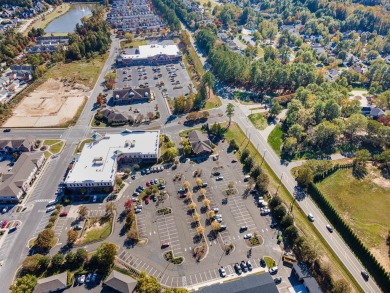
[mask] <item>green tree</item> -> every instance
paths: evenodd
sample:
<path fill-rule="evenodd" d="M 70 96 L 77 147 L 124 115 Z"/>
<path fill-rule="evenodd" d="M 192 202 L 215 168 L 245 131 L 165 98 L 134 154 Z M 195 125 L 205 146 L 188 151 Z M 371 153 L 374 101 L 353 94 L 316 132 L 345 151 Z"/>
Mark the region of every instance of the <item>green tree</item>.
<path fill-rule="evenodd" d="M 54 239 L 55 234 L 53 230 L 51 229 L 46 229 L 39 233 L 35 242 L 35 246 L 40 249 L 43 250 L 48 250 L 52 247 L 52 243 Z"/>
<path fill-rule="evenodd" d="M 115 205 L 111 202 L 109 203 L 107 203 L 105 207 L 106 212 L 105 213 L 105 217 L 108 218 L 112 218 L 113 216 L 114 211 L 115 209 Z"/>
<path fill-rule="evenodd" d="M 82 266 L 86 261 L 88 257 L 88 255 L 87 251 L 83 248 L 79 248 L 74 255 L 73 259 L 73 263 L 76 268 L 78 268 Z"/>
<path fill-rule="evenodd" d="M 124 37 L 128 43 L 131 43 L 133 41 L 134 37 L 135 36 L 131 33 L 125 33 Z"/>
<path fill-rule="evenodd" d="M 117 246 L 113 243 L 111 243 L 103 242 L 97 249 L 96 253 L 92 256 L 91 262 L 95 264 L 97 269 L 102 272 L 107 273 L 109 271 L 113 264 L 118 251 L 118 250 Z"/>
<path fill-rule="evenodd" d="M 247 158 L 248 156 L 249 158 L 250 153 L 248 149 L 246 148 L 245 148 L 242 153 L 240 157 L 241 164 L 242 163 L 244 163 Z"/>
<path fill-rule="evenodd" d="M 274 117 L 280 114 L 283 109 L 283 108 L 278 102 L 274 102 L 271 107 L 269 113 L 270 111 L 270 114 Z"/>
<path fill-rule="evenodd" d="M 33 292 L 35 287 L 37 284 L 37 279 L 35 276 L 27 274 L 22 277 L 16 279 L 16 282 L 10 286 L 9 291 L 10 289 L 11 293 L 31 293 Z"/>
<path fill-rule="evenodd" d="M 275 218 L 278 222 L 280 222 L 282 218 L 286 215 L 287 212 L 285 206 L 281 204 L 277 206 L 273 209 L 273 211 L 272 212 Z"/>
<path fill-rule="evenodd" d="M 237 143 L 233 138 L 229 143 L 229 146 L 234 150 L 238 150 L 239 148 L 238 144 Z"/>
<path fill-rule="evenodd" d="M 251 177 L 255 179 L 257 179 L 257 178 L 262 172 L 262 170 L 260 166 L 258 165 L 256 165 L 252 168 L 251 173 Z"/>
<path fill-rule="evenodd" d="M 295 242 L 299 235 L 298 229 L 293 225 L 287 227 L 284 232 L 284 235 L 290 243 L 295 243 Z"/>
<path fill-rule="evenodd" d="M 184 145 L 183 151 L 185 155 L 190 155 L 192 151 L 192 149 L 191 145 L 186 145 L 185 147 Z"/>
<path fill-rule="evenodd" d="M 325 105 L 324 112 L 325 117 L 328 121 L 332 121 L 334 119 L 339 118 L 341 113 L 340 108 L 336 101 L 333 99 L 331 99 L 327 101 Z"/>
<path fill-rule="evenodd" d="M 270 183 L 269 176 L 263 172 L 257 177 L 256 182 L 256 187 L 258 191 L 262 194 L 264 194 L 268 191 L 269 181 Z"/>
<path fill-rule="evenodd" d="M 285 215 L 282 219 L 280 223 L 281 227 L 284 229 L 285 229 L 290 226 L 293 225 L 294 221 L 292 216 L 290 215 Z"/>
<path fill-rule="evenodd" d="M 64 255 L 59 253 L 56 253 L 52 258 L 51 262 L 51 266 L 55 271 L 60 269 L 62 266 L 65 260 Z"/>
<path fill-rule="evenodd" d="M 309 183 L 313 181 L 314 177 L 313 171 L 308 167 L 301 167 L 303 168 L 299 168 L 297 178 L 296 176 L 296 181 L 302 186 L 307 187 Z"/>
<path fill-rule="evenodd" d="M 283 152 L 289 155 L 289 156 L 293 156 L 296 152 L 298 147 L 298 143 L 296 138 L 294 137 L 288 137 L 285 141 L 283 145 Z"/>
<path fill-rule="evenodd" d="M 214 75 L 209 71 L 207 71 L 202 77 L 202 83 L 208 87 L 208 96 L 209 100 L 211 96 L 211 89 L 215 88 L 214 87 L 215 81 Z"/>
<path fill-rule="evenodd" d="M 345 122 L 345 133 L 347 133 L 350 137 L 352 139 L 355 133 L 359 132 L 366 131 L 367 127 L 367 119 L 364 115 L 360 114 L 352 114 Z"/>
<path fill-rule="evenodd" d="M 178 150 L 174 147 L 170 148 L 168 148 L 162 156 L 162 159 L 165 161 L 173 161 L 174 159 L 178 154 Z"/>
<path fill-rule="evenodd" d="M 274 198 L 273 196 L 269 202 L 269 205 L 271 209 L 273 209 L 277 206 L 282 204 L 282 201 L 280 197 L 278 196 L 274 196 Z"/>
<path fill-rule="evenodd" d="M 136 287 L 137 292 L 142 293 L 160 293 L 162 289 L 162 288 L 158 281 L 156 277 L 152 276 L 147 276 L 145 272 L 141 272 L 140 278 L 138 280 L 137 289 Z"/>
<path fill-rule="evenodd" d="M 229 123 L 228 127 L 230 127 L 231 121 L 231 119 L 234 114 L 234 105 L 230 103 L 227 106 L 226 110 L 226 114 L 229 119 Z"/>
<path fill-rule="evenodd" d="M 22 265 L 23 271 L 24 272 L 28 274 L 38 274 L 40 270 L 40 261 L 43 257 L 43 255 L 39 254 L 35 254 L 31 256 L 27 256 Z"/>

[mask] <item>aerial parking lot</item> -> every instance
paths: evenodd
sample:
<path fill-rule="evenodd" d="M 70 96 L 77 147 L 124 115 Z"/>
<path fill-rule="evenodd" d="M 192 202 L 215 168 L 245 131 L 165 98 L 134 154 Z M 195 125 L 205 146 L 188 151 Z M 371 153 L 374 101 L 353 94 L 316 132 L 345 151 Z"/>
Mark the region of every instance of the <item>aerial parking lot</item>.
<path fill-rule="evenodd" d="M 281 258 L 283 252 L 277 242 L 277 229 L 271 228 L 272 220 L 271 215 L 261 215 L 256 193 L 243 195 L 249 183 L 245 182 L 241 164 L 237 162 L 234 154 L 226 151 L 227 143 L 219 143 L 217 150 L 219 155 L 216 161 L 211 157 L 196 161 L 188 159 L 179 164 L 176 169 L 166 168 L 162 171 L 142 175 L 138 173 L 125 192 L 122 200 L 133 198 L 140 186 L 146 188 L 154 181 L 164 181 L 164 199 L 147 198 L 141 199 L 142 207 L 136 215 L 140 238 L 146 240 L 146 244 L 121 249 L 119 256 L 124 262 L 157 277 L 162 284 L 168 286 L 189 286 L 222 279 L 221 267 L 228 278 L 239 275 L 244 276 L 252 272 L 266 271 L 270 269 L 261 264 L 261 260 L 265 255 L 273 258 L 279 269 L 273 277 L 282 277 L 282 282 L 277 286 L 280 290 L 288 287 L 287 283 L 292 269 L 283 266 Z M 174 264 L 166 259 L 166 252 L 173 252 L 173 259 L 182 258 L 181 264 Z M 212 229 L 217 221 L 222 229 L 217 233 Z M 259 241 L 253 246 L 247 237 L 252 239 L 255 235 Z M 197 248 L 204 247 L 204 253 L 198 258 Z M 226 247 L 233 247 L 232 251 L 226 252 Z M 235 190 L 228 195 L 228 189 Z M 236 264 L 241 268 L 238 272 Z M 214 213 L 210 218 L 210 211 Z"/>

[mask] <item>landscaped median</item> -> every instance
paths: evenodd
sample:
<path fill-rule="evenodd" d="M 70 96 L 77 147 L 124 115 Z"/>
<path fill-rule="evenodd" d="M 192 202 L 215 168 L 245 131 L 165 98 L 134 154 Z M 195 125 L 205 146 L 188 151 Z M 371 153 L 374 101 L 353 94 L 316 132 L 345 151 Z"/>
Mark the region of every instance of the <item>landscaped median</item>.
<path fill-rule="evenodd" d="M 55 155 L 61 152 L 64 146 L 65 145 L 63 140 L 57 139 L 47 139 L 49 140 L 44 140 L 42 144 L 42 147 L 45 151 L 45 157 L 47 158 L 51 156 L 51 155 Z"/>

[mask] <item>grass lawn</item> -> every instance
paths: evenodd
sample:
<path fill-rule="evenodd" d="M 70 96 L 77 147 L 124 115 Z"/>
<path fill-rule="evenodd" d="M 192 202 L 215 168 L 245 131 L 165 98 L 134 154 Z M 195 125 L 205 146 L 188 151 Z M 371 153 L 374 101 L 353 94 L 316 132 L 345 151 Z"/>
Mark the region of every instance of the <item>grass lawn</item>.
<path fill-rule="evenodd" d="M 308 220 L 306 214 L 301 211 L 297 203 L 294 203 L 292 213 L 295 223 L 299 229 L 307 239 L 310 242 L 314 245 L 321 256 L 322 260 L 328 263 L 332 266 L 332 275 L 337 279 L 341 277 L 345 278 L 357 291 L 362 291 L 359 285 L 349 272 L 345 266 L 334 253 L 321 234 L 313 226 Z M 256 149 L 254 145 L 249 141 L 245 134 L 237 124 L 232 123 L 229 129 L 225 134 L 225 138 L 229 141 L 233 139 L 236 141 L 241 151 L 246 148 L 248 149 L 256 164 L 260 165 L 262 161 L 262 157 Z M 262 168 L 266 174 L 268 174 L 270 179 L 269 188 L 269 192 L 274 195 L 279 184 L 279 179 L 266 162 L 264 162 Z M 282 184 L 278 194 L 288 207 L 293 201 L 293 197 Z"/>
<path fill-rule="evenodd" d="M 56 154 L 60 152 L 64 144 L 64 142 L 62 141 L 59 142 L 51 146 L 49 150 L 53 153 L 51 154 Z"/>
<path fill-rule="evenodd" d="M 43 141 L 43 145 L 51 146 L 52 145 L 61 141 L 61 140 L 54 139 L 52 140 L 48 139 L 50 140 L 45 140 Z"/>
<path fill-rule="evenodd" d="M 112 227 L 112 219 L 110 219 L 110 220 L 106 222 L 101 226 L 85 229 L 80 239 L 80 240 L 76 243 L 81 245 L 89 243 L 94 241 L 106 239 L 111 233 Z M 89 225 L 88 221 L 90 221 L 90 219 L 88 219 L 86 225 Z"/>
<path fill-rule="evenodd" d="M 267 126 L 268 125 L 267 121 L 264 117 L 262 113 L 257 113 L 253 114 L 250 114 L 248 117 L 249 119 L 256 128 L 260 130 L 264 130 Z"/>
<path fill-rule="evenodd" d="M 120 42 L 120 47 L 123 49 L 132 47 L 130 48 L 133 48 L 138 47 L 142 45 L 146 45 L 147 44 L 145 40 L 135 40 L 132 42 L 128 42 L 125 40 L 124 40 Z"/>
<path fill-rule="evenodd" d="M 201 77 L 205 72 L 203 65 L 198 55 L 193 47 L 194 46 L 190 46 L 188 51 L 190 56 L 194 62 L 195 67 L 196 71 L 200 74 Z"/>
<path fill-rule="evenodd" d="M 188 133 L 194 130 L 201 130 L 201 127 L 196 127 L 198 128 L 193 128 L 185 130 L 179 133 L 179 136 L 181 137 L 185 137 L 189 134 Z"/>
<path fill-rule="evenodd" d="M 281 154 L 281 148 L 283 141 L 283 132 L 280 125 L 278 123 L 273 130 L 271 132 L 267 140 L 270 145 L 272 148 L 278 155 L 279 157 Z"/>
<path fill-rule="evenodd" d="M 387 188 L 383 186 L 387 180 L 381 177 L 378 170 L 374 167 L 370 167 L 368 174 L 363 180 L 358 180 L 353 177 L 352 173 L 352 169 L 343 169 L 339 170 L 319 183 L 317 185 L 333 206 L 351 227 L 351 228 L 382 264 L 383 264 L 388 271 L 390 267 L 390 261 L 388 257 L 388 246 L 386 246 L 386 239 L 390 226 L 390 184 L 387 182 Z"/>
<path fill-rule="evenodd" d="M 264 259 L 268 268 L 271 268 L 276 266 L 276 264 L 273 258 L 266 256 L 264 256 Z"/>
<path fill-rule="evenodd" d="M 85 139 L 82 141 L 80 143 L 76 149 L 75 152 L 78 153 L 76 152 L 81 152 L 85 144 L 88 143 L 92 142 L 94 140 L 91 138 L 87 138 L 89 139 Z"/>
<path fill-rule="evenodd" d="M 83 84 L 91 89 L 93 88 L 104 64 L 107 56 L 107 54 L 103 55 L 100 55 L 90 60 L 83 60 L 75 62 L 67 63 L 61 63 L 57 64 L 48 70 L 47 74 L 45 74 L 45 77 L 48 78 L 60 79 L 65 77 L 79 83 Z"/>
<path fill-rule="evenodd" d="M 26 36 L 31 29 L 33 27 L 38 28 L 46 28 L 47 25 L 55 19 L 64 14 L 70 9 L 71 5 L 68 3 L 63 3 L 59 6 L 55 7 L 55 8 L 51 13 L 46 15 L 42 18 L 42 17 L 33 23 L 33 24 L 31 28 L 26 30 L 24 33 Z"/>
<path fill-rule="evenodd" d="M 210 99 L 207 100 L 205 105 L 203 109 L 206 110 L 212 109 L 215 108 L 220 107 L 222 104 L 220 100 L 217 96 L 212 93 Z"/>
<path fill-rule="evenodd" d="M 210 0 L 212 1 L 206 0 L 197 0 L 196 2 L 200 3 L 200 4 L 203 8 L 205 4 L 207 8 L 208 7 L 207 5 L 209 1 L 211 4 L 211 8 L 209 8 L 211 12 L 213 10 L 215 6 L 222 5 L 216 1 Z"/>

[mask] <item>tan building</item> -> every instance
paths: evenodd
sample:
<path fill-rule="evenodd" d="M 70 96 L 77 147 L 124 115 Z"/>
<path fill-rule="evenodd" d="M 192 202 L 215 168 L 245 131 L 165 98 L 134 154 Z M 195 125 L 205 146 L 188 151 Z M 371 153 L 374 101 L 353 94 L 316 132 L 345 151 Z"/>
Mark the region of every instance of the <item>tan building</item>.
<path fill-rule="evenodd" d="M 0 174 L 0 203 L 18 203 L 19 199 L 29 190 L 36 176 L 37 172 L 43 164 L 45 160 L 44 152 L 40 152 L 28 153 L 26 152 L 21 154 L 19 158 L 14 165 L 12 169 L 7 172 Z"/>

